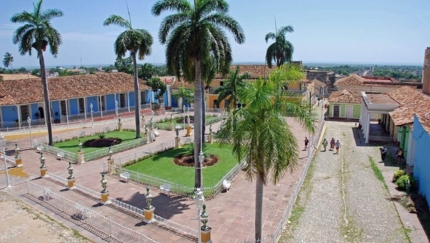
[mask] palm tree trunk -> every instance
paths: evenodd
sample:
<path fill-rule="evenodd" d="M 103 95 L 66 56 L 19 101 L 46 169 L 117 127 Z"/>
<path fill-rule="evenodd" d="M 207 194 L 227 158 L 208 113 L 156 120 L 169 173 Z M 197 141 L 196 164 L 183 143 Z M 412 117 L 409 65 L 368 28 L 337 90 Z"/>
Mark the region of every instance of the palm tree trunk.
<path fill-rule="evenodd" d="M 262 225 L 263 205 L 263 195 L 264 185 L 262 179 L 257 174 L 256 185 L 256 199 L 255 218 L 255 242 L 260 242 L 260 241 L 262 237 Z"/>
<path fill-rule="evenodd" d="M 202 169 L 199 160 L 199 154 L 202 149 L 202 143 L 201 139 L 202 129 L 202 96 L 201 92 L 202 90 L 201 85 L 202 87 L 201 74 L 201 63 L 199 58 L 195 58 L 195 75 L 196 79 L 194 83 L 195 87 L 194 100 L 195 105 L 194 118 L 194 150 L 195 172 L 195 188 L 202 188 L 203 184 L 202 179 Z"/>
<path fill-rule="evenodd" d="M 38 50 L 40 69 L 41 80 L 43 87 L 44 95 L 45 109 L 44 113 L 46 121 L 48 133 L 48 145 L 52 146 L 54 145 L 53 140 L 52 128 L 51 113 L 51 107 L 49 97 L 49 93 L 48 84 L 45 71 L 45 67 L 43 51 L 42 50 Z"/>
<path fill-rule="evenodd" d="M 204 85 L 201 85 L 202 99 L 202 141 L 202 147 L 205 142 L 205 138 L 206 122 L 205 115 L 206 117 L 206 112 L 205 95 L 205 90 Z"/>
<path fill-rule="evenodd" d="M 135 53 L 132 53 L 132 56 L 134 68 L 134 83 L 135 103 L 135 114 L 136 134 L 136 138 L 141 138 L 140 123 L 140 92 L 138 79 L 138 75 L 136 55 Z"/>

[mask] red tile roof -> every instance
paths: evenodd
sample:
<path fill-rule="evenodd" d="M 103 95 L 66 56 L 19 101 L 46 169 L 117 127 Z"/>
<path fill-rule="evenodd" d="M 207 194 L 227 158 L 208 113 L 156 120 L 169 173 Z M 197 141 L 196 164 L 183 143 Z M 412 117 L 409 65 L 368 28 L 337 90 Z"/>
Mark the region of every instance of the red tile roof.
<path fill-rule="evenodd" d="M 361 104 L 361 94 L 359 91 L 351 90 L 346 90 L 345 88 L 345 90 L 333 92 L 328 99 L 329 102 L 332 103 L 346 103 Z"/>
<path fill-rule="evenodd" d="M 130 92 L 134 90 L 133 80 L 133 76 L 125 73 L 95 73 L 97 74 L 78 75 L 52 78 L 48 78 L 48 84 L 50 99 L 53 100 L 67 99 L 91 96 L 103 95 L 115 93 Z M 43 87 L 40 78 L 35 78 L 33 79 L 28 79 L 12 80 L 0 82 L 0 105 L 26 104 L 43 101 Z M 150 88 L 144 84 L 143 80 L 139 79 L 140 87 L 141 90 L 149 90 Z"/>
<path fill-rule="evenodd" d="M 400 107 L 389 113 L 395 125 L 399 126 L 413 123 L 413 118 L 414 114 L 420 115 L 424 115 L 430 111 L 430 96 L 429 96 L 410 87 L 401 87 L 401 88 L 388 92 L 387 94 L 398 103 L 400 104 Z"/>
<path fill-rule="evenodd" d="M 423 127 L 425 131 L 429 134 L 430 134 L 430 112 L 427 113 L 419 115 L 417 113 L 417 117 L 419 121 Z"/>

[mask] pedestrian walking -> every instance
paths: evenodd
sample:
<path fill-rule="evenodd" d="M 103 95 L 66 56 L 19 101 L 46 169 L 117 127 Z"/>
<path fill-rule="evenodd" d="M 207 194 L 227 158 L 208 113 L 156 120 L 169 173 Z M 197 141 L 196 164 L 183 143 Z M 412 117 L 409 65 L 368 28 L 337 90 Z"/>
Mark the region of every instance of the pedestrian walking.
<path fill-rule="evenodd" d="M 309 141 L 307 137 L 305 137 L 304 144 L 305 142 L 305 147 L 304 151 L 306 151 Z"/>
<path fill-rule="evenodd" d="M 326 148 L 328 144 L 328 142 L 324 137 L 323 143 L 322 143 L 324 148 L 324 152 L 326 152 Z"/>
<path fill-rule="evenodd" d="M 335 144 L 335 140 L 333 137 L 330 142 L 330 151 L 333 151 L 334 149 Z"/>
<path fill-rule="evenodd" d="M 336 153 L 337 155 L 340 147 L 340 143 L 338 139 L 335 144 L 336 149 Z"/>

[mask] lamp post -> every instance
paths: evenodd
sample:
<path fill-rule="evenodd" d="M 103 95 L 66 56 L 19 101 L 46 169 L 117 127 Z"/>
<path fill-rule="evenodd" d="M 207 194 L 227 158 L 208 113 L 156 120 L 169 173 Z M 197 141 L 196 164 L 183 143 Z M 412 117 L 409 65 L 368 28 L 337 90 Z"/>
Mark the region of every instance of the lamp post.
<path fill-rule="evenodd" d="M 197 207 L 197 211 L 198 229 L 198 243 L 201 243 L 201 227 L 200 212 L 202 207 L 204 203 L 204 197 L 203 193 L 200 188 L 197 188 L 196 191 L 196 193 L 193 199 L 195 202 Z"/>
<path fill-rule="evenodd" d="M 154 110 L 151 110 L 151 114 L 153 120 L 154 117 Z"/>
<path fill-rule="evenodd" d="M 93 105 L 94 104 L 90 103 L 90 110 L 92 123 L 92 127 L 94 127 L 93 112 Z"/>
<path fill-rule="evenodd" d="M 30 140 L 31 148 L 33 148 L 32 137 L 31 122 L 32 121 L 29 115 L 27 119 L 27 120 L 29 127 L 30 136 Z"/>
<path fill-rule="evenodd" d="M 181 128 L 180 124 L 179 126 L 178 124 L 175 128 L 176 136 L 177 139 L 179 136 L 179 131 Z"/>
<path fill-rule="evenodd" d="M 118 102 L 119 101 L 115 100 L 115 113 L 118 118 Z"/>
<path fill-rule="evenodd" d="M 10 180 L 8 172 L 7 162 L 6 159 L 7 161 L 6 156 L 6 148 L 3 148 L 3 153 L 4 161 L 5 171 L 7 182 L 7 186 L 8 188 L 11 187 Z"/>

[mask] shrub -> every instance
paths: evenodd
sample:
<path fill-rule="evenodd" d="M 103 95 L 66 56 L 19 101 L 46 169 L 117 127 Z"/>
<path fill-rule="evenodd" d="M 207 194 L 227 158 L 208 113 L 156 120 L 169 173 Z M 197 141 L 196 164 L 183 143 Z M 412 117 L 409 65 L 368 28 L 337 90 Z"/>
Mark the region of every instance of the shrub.
<path fill-rule="evenodd" d="M 393 178 L 392 181 L 395 182 L 402 176 L 406 174 L 405 173 L 404 170 L 398 170 L 393 174 Z"/>
<path fill-rule="evenodd" d="M 99 134 L 98 135 L 100 139 L 101 139 L 105 138 L 106 134 L 105 133 L 101 133 Z"/>
<path fill-rule="evenodd" d="M 406 189 L 407 181 L 409 180 L 411 190 L 416 189 L 417 185 L 417 183 L 416 179 L 412 176 L 406 174 L 401 176 L 396 180 L 396 184 L 399 190 L 406 191 Z"/>

